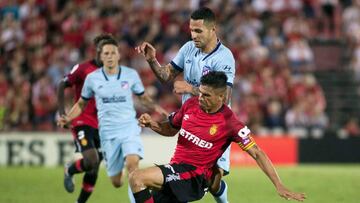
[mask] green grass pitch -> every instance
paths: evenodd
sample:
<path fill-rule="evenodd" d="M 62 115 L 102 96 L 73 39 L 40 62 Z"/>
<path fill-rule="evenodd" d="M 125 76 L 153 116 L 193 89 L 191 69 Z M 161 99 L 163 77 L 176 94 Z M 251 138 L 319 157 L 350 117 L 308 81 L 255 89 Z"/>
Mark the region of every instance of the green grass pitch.
<path fill-rule="evenodd" d="M 307 195 L 306 203 L 360 203 L 360 165 L 301 165 L 296 167 L 277 167 L 279 173 L 284 183 L 290 188 L 297 191 L 304 191 Z M 81 176 L 76 176 L 76 191 L 72 194 L 65 193 L 62 183 L 63 179 L 62 168 L 18 167 L 0 167 L 0 203 L 74 203 L 79 191 L 81 180 Z M 243 168 L 232 168 L 231 174 L 225 178 L 229 186 L 229 203 L 279 203 L 288 201 L 280 198 L 276 193 L 271 183 L 257 167 L 245 167 Z M 127 195 L 127 184 L 118 189 L 113 188 L 106 174 L 104 169 L 102 169 L 94 192 L 88 203 L 100 203 L 124 203 L 128 202 Z M 211 203 L 215 202 L 209 193 L 198 203 Z"/>

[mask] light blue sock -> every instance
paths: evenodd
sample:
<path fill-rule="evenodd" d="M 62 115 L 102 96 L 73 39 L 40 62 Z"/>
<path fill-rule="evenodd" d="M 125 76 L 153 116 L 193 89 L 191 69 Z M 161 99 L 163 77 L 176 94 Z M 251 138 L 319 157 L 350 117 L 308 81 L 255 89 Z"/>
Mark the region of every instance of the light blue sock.
<path fill-rule="evenodd" d="M 217 203 L 228 203 L 227 196 L 227 189 L 228 189 L 227 185 L 224 180 L 221 180 L 219 191 L 215 194 L 213 196 Z"/>
<path fill-rule="evenodd" d="M 135 200 L 135 199 L 132 192 L 130 185 L 128 185 L 128 194 L 130 202 L 131 203 L 136 203 Z"/>

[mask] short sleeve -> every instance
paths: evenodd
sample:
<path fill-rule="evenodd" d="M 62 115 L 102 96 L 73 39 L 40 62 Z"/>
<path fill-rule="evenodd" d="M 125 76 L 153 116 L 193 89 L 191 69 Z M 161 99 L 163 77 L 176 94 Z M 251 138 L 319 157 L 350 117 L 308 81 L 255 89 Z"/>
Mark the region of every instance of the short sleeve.
<path fill-rule="evenodd" d="M 185 60 L 185 56 L 188 51 L 189 51 L 189 47 L 191 42 L 192 41 L 188 42 L 182 46 L 175 57 L 171 62 L 170 64 L 177 70 L 181 72 L 183 72 L 184 68 Z"/>
<path fill-rule="evenodd" d="M 230 119 L 230 126 L 232 129 L 231 136 L 231 140 L 234 142 L 238 143 L 241 148 L 245 151 L 249 149 L 256 144 L 252 137 L 251 136 L 251 131 L 249 128 L 239 121 L 234 117 Z"/>
<path fill-rule="evenodd" d="M 143 94 L 145 90 L 142 82 L 137 72 L 135 70 L 134 73 L 134 82 L 131 88 L 132 92 L 137 95 L 141 95 Z"/>
<path fill-rule="evenodd" d="M 230 50 L 227 50 L 227 52 L 222 58 L 220 62 L 219 60 L 215 68 L 216 71 L 222 71 L 226 74 L 227 78 L 227 85 L 231 87 L 233 86 L 235 75 L 235 60 Z"/>
<path fill-rule="evenodd" d="M 79 64 L 76 64 L 76 65 L 72 67 L 71 71 L 64 77 L 64 80 L 70 85 L 76 84 L 79 79 L 81 72 L 80 74 Z"/>
<path fill-rule="evenodd" d="M 88 77 L 91 75 L 88 75 L 85 80 L 81 93 L 81 96 L 84 100 L 88 100 L 94 96 L 94 93 L 92 85 L 91 77 Z"/>

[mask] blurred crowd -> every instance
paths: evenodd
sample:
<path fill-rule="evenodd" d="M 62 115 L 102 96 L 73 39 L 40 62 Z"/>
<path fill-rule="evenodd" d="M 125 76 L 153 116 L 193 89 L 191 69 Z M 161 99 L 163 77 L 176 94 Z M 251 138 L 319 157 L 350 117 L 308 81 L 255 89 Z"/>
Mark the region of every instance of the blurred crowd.
<path fill-rule="evenodd" d="M 121 64 L 132 67 L 139 71 L 147 90 L 160 105 L 171 111 L 181 106 L 180 97 L 172 93 L 172 84 L 163 85 L 158 82 L 145 60 L 135 52 L 134 47 L 144 41 L 149 41 L 156 46 L 158 58 L 161 64 L 166 64 L 172 60 L 181 46 L 190 39 L 188 24 L 191 12 L 200 6 L 208 6 L 216 12 L 218 20 L 218 35 L 221 41 L 232 50 L 236 61 L 236 77 L 234 83 L 232 107 L 241 120 L 245 122 L 254 131 L 260 133 L 265 129 L 283 133 L 291 129 L 304 128 L 327 129 L 328 119 L 325 113 L 326 103 L 323 91 L 313 74 L 316 69 L 314 62 L 314 55 L 308 41 L 315 38 L 323 40 L 344 38 L 350 42 L 352 58 L 351 67 L 360 76 L 360 0 L 217 0 L 209 1 L 195 0 L 7 0 L 0 3 L 0 129 L 5 131 L 14 130 L 25 131 L 29 130 L 44 131 L 58 130 L 55 124 L 57 108 L 56 89 L 59 81 L 75 64 L 94 57 L 94 48 L 91 39 L 104 32 L 111 33 L 120 40 Z M 68 107 L 74 102 L 72 91 L 68 91 L 66 95 Z M 139 107 L 140 112 L 145 110 Z"/>

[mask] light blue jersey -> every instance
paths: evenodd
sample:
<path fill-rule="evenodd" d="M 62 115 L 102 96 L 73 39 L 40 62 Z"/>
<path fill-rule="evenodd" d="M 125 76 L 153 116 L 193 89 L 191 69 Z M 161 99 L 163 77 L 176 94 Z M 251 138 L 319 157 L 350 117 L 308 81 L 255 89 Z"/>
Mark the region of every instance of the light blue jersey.
<path fill-rule="evenodd" d="M 185 80 L 189 83 L 196 87 L 200 87 L 200 80 L 201 76 L 205 75 L 210 71 L 224 71 L 228 78 L 227 84 L 232 87 L 235 75 L 235 60 L 231 51 L 226 47 L 219 41 L 218 42 L 216 48 L 212 52 L 208 53 L 203 53 L 200 49 L 196 47 L 193 41 L 190 41 L 183 45 L 176 56 L 171 62 L 172 66 L 179 71 L 183 72 Z M 190 94 L 183 94 L 182 99 L 183 103 L 193 95 Z"/>
<path fill-rule="evenodd" d="M 85 81 L 81 94 L 82 98 L 86 100 L 94 96 L 95 98 L 98 115 L 100 135 L 102 139 L 111 139 L 118 135 L 112 132 L 121 129 L 128 129 L 130 123 L 137 123 L 136 114 L 132 98 L 133 94 L 140 95 L 144 94 L 144 87 L 138 74 L 135 70 L 124 66 L 119 66 L 120 70 L 118 74 L 111 75 L 107 75 L 103 67 L 88 75 Z M 125 137 L 127 133 L 120 133 Z M 101 133 L 103 132 L 109 132 L 111 133 Z"/>
<path fill-rule="evenodd" d="M 228 76 L 227 85 L 232 87 L 235 76 L 235 60 L 231 51 L 226 47 L 219 41 L 218 41 L 217 45 L 214 50 L 209 53 L 203 53 L 200 49 L 196 47 L 193 41 L 189 41 L 181 47 L 178 53 L 175 57 L 171 62 L 172 66 L 179 71 L 183 72 L 185 80 L 192 85 L 196 87 L 200 87 L 200 80 L 202 76 L 206 74 L 210 71 L 223 71 Z M 225 171 L 225 175 L 229 173 L 230 167 L 230 145 L 218 160 L 217 165 Z M 182 104 L 193 95 L 190 94 L 182 94 Z"/>
<path fill-rule="evenodd" d="M 91 73 L 86 77 L 81 94 L 82 98 L 86 100 L 92 97 L 95 97 L 96 105 L 98 112 L 99 128 L 99 132 L 101 143 L 102 152 L 105 160 L 107 172 L 110 177 L 118 175 L 122 170 L 124 166 L 125 157 L 130 154 L 137 155 L 141 158 L 143 157 L 143 145 L 140 136 L 141 129 L 138 124 L 132 98 L 133 94 L 140 95 L 144 94 L 144 87 L 138 74 L 135 70 L 129 68 L 124 66 L 119 66 L 119 70 L 118 74 L 111 75 L 107 75 L 103 67 Z"/>

